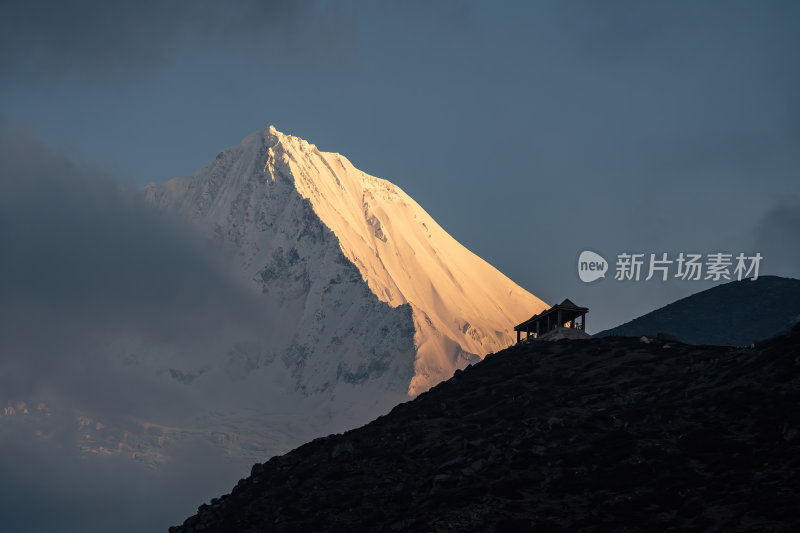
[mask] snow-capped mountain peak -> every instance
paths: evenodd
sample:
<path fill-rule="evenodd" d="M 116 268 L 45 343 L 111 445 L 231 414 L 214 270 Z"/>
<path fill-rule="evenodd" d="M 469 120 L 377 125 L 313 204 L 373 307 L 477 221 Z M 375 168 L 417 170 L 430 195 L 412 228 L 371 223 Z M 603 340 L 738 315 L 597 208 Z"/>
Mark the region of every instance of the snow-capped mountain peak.
<path fill-rule="evenodd" d="M 393 309 L 409 305 L 413 321 L 413 373 L 406 386 L 408 395 L 418 394 L 486 353 L 501 349 L 512 342 L 511 327 L 547 305 L 454 240 L 428 213 L 396 185 L 358 170 L 347 158 L 337 153 L 323 152 L 301 138 L 284 134 L 272 126 L 247 136 L 240 146 L 224 150 L 210 165 L 189 178 L 180 178 L 146 188 L 147 197 L 169 210 L 186 213 L 202 227 L 238 247 L 241 267 L 252 284 L 266 294 L 275 294 L 275 285 L 286 284 L 286 279 L 277 280 L 275 266 L 289 264 L 293 268 L 308 258 L 312 248 L 321 244 L 302 238 L 312 232 L 332 234 L 330 240 L 339 261 L 354 266 L 373 296 Z M 309 300 L 311 286 L 317 283 L 322 294 L 338 283 L 326 272 L 318 271 L 317 265 L 307 264 L 303 274 L 278 273 L 295 277 L 292 303 L 303 306 L 307 317 L 313 306 L 325 303 Z M 300 201 L 310 208 L 302 217 L 286 218 L 286 205 Z M 384 332 L 371 332 L 365 346 Z M 297 235 L 295 242 L 283 239 L 286 235 Z M 319 329 L 319 322 L 306 328 Z"/>

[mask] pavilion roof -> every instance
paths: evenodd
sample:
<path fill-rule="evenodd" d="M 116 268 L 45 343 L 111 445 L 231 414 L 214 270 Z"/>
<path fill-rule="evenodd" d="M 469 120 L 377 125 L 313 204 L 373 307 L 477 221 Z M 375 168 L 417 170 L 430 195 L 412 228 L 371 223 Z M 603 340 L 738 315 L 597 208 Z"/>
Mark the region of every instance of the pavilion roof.
<path fill-rule="evenodd" d="M 559 304 L 554 305 L 547 309 L 533 316 L 529 319 L 521 323 L 514 327 L 514 330 L 519 331 L 524 330 L 528 326 L 547 317 L 548 315 L 556 313 L 559 311 L 566 311 L 568 316 L 572 316 L 576 317 L 589 311 L 589 308 L 578 306 L 567 298 Z"/>

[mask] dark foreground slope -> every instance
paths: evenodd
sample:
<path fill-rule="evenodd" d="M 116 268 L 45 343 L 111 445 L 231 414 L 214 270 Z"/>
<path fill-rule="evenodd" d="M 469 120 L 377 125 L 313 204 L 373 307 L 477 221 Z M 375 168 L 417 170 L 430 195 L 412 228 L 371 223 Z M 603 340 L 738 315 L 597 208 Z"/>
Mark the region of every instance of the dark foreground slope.
<path fill-rule="evenodd" d="M 800 319 L 800 280 L 775 276 L 762 276 L 754 281 L 750 279 L 730 282 L 686 297 L 614 328 L 597 333 L 594 337 L 615 336 L 654 336 L 659 333 L 664 333 L 691 344 L 709 344 L 743 346 L 783 333 Z"/>
<path fill-rule="evenodd" d="M 791 333 L 750 349 L 687 345 L 616 337 L 520 345 L 491 356 L 361 429 L 313 441 L 285 455 L 254 466 L 250 477 L 239 482 L 230 494 L 199 508 L 198 514 L 171 531 L 429 531 L 608 530 L 729 530 L 800 531 L 800 329 L 798 325 Z"/>

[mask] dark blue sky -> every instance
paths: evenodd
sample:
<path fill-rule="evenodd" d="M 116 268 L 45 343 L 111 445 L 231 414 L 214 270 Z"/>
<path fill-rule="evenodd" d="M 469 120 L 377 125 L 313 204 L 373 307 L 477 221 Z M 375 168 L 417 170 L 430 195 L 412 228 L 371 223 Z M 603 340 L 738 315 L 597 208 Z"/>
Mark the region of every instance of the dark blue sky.
<path fill-rule="evenodd" d="M 619 252 L 762 252 L 762 272 L 800 277 L 800 31 L 800 4 L 791 1 L 737 2 L 370 2 L 145 1 L 5 2 L 0 27 L 0 117 L 13 128 L 26 129 L 75 161 L 100 168 L 131 188 L 191 173 L 222 150 L 268 124 L 349 157 L 358 168 L 401 185 L 454 237 L 536 295 L 553 304 L 567 296 L 590 309 L 589 330 L 612 326 L 710 285 L 702 282 L 615 282 L 611 277 L 586 286 L 578 280 L 575 263 L 580 250 L 594 249 L 613 261 Z"/>

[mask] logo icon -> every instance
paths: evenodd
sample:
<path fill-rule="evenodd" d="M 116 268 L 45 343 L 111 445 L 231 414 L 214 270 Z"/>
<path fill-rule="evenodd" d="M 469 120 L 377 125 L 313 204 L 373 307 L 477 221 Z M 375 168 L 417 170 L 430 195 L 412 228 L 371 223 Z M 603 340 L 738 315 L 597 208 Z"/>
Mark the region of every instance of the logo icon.
<path fill-rule="evenodd" d="M 578 273 L 581 280 L 586 283 L 592 282 L 600 278 L 604 278 L 608 268 L 608 263 L 603 257 L 596 253 L 588 250 L 581 252 L 578 261 Z"/>

